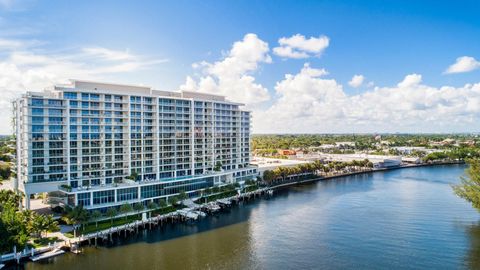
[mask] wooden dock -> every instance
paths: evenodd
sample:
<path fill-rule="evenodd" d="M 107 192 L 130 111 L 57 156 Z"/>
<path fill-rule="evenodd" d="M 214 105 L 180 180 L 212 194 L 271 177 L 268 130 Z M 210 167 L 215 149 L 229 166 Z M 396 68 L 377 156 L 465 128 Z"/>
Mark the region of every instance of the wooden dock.
<path fill-rule="evenodd" d="M 34 262 L 46 259 L 63 254 L 66 252 L 60 249 L 55 249 L 50 251 L 49 251 L 45 253 L 40 254 L 35 256 L 30 257 L 30 261 L 31 260 Z"/>

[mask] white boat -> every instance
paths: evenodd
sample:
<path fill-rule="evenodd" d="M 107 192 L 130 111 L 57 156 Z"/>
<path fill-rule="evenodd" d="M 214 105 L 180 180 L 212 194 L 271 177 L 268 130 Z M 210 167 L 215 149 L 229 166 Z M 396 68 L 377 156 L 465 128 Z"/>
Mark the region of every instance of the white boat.
<path fill-rule="evenodd" d="M 206 213 L 205 213 L 201 211 L 195 211 L 195 213 L 199 216 L 203 218 L 204 217 L 206 217 Z"/>

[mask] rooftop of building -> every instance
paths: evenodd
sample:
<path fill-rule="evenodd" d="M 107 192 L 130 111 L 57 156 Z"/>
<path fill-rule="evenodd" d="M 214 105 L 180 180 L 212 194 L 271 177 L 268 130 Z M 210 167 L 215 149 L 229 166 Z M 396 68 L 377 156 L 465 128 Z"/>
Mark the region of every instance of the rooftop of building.
<path fill-rule="evenodd" d="M 29 92 L 37 95 L 46 93 L 50 93 L 58 91 L 69 91 L 86 92 L 90 93 L 94 92 L 103 93 L 108 93 L 120 95 L 134 95 L 154 97 L 168 97 L 184 99 L 191 99 L 209 101 L 216 101 L 236 105 L 243 106 L 244 104 L 227 100 L 225 96 L 207 93 L 191 91 L 186 91 L 182 90 L 178 91 L 172 91 L 156 90 L 149 86 L 126 84 L 121 84 L 104 82 L 100 82 L 84 80 L 78 80 L 72 79 L 66 84 L 59 84 L 49 88 L 46 88 L 44 93 L 36 92 Z"/>
<path fill-rule="evenodd" d="M 296 166 L 300 164 L 303 164 L 311 162 L 309 161 L 304 160 L 288 159 L 280 159 L 261 157 L 254 157 L 254 158 L 251 162 L 251 164 L 257 166 L 260 171 L 268 170 L 272 170 L 277 167 L 287 167 Z"/>

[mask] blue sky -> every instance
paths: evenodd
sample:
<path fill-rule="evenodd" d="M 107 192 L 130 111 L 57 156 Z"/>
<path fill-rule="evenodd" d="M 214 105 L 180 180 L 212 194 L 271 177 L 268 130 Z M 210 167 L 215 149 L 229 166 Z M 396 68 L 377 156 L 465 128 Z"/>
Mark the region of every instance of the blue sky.
<path fill-rule="evenodd" d="M 254 130 L 258 132 L 450 132 L 479 131 L 475 124 L 480 114 L 476 106 L 477 86 L 464 86 L 479 83 L 480 35 L 479 1 L 130 1 L 24 1 L 0 0 L 0 40 L 9 46 L 0 47 L 0 78 L 0 88 L 10 92 L 5 96 L 11 99 L 27 88 L 37 88 L 62 81 L 68 78 L 95 79 L 124 83 L 144 84 L 165 90 L 178 90 L 189 75 L 197 84 L 198 91 L 217 91 L 232 98 L 241 96 L 239 88 L 230 96 L 229 84 L 245 75 L 253 78 L 255 82 L 268 92 L 260 103 L 252 104 L 251 99 L 242 100 L 255 113 Z M 226 79 L 224 73 L 209 71 L 209 67 L 232 56 L 232 47 L 235 42 L 242 42 L 247 34 L 254 34 L 258 40 L 268 44 L 268 50 L 249 67 Z M 274 52 L 281 38 L 289 38 L 298 34 L 306 39 L 328 37 L 329 44 L 319 52 L 299 59 L 280 56 Z M 412 96 L 409 91 L 421 96 L 393 110 L 387 107 L 377 108 L 375 112 L 346 110 L 333 114 L 310 109 L 314 107 L 324 110 L 382 99 L 374 104 L 395 104 L 394 98 Z M 299 75 L 306 62 L 311 70 L 325 69 L 329 75 L 309 76 L 307 86 L 301 82 L 302 76 L 287 86 L 286 74 Z M 402 88 L 397 85 L 410 74 L 422 75 L 420 79 Z M 397 123 L 389 121 L 394 113 L 401 113 L 402 109 L 416 112 L 404 119 L 396 119 Z M 462 56 L 470 57 L 451 73 L 444 72 Z M 352 88 L 348 83 L 355 74 L 364 76 L 361 85 Z M 201 87 L 200 80 L 210 76 L 217 84 L 213 87 Z M 291 116 L 282 116 L 274 123 L 263 120 L 278 116 L 280 111 L 289 111 Z M 25 62 L 25 58 L 33 59 L 32 55 L 51 64 Z M 303 96 L 302 100 L 292 100 L 299 108 L 287 108 L 292 97 Z M 35 77 L 18 84 L 18 79 L 26 75 Z M 441 120 L 429 116 L 436 113 L 443 113 Z M 208 63 L 194 68 L 192 63 Z M 283 83 L 286 88 L 282 91 L 276 88 Z M 322 118 L 319 114 L 329 115 L 329 120 Z M 444 86 L 454 87 L 449 90 L 441 90 Z M 334 80 L 335 85 L 328 85 L 328 80 Z M 13 57 L 16 53 L 27 57 Z M 390 118 L 378 117 L 386 113 Z M 335 99 L 328 98 L 333 92 Z M 297 90 L 303 86 L 309 89 Z"/>

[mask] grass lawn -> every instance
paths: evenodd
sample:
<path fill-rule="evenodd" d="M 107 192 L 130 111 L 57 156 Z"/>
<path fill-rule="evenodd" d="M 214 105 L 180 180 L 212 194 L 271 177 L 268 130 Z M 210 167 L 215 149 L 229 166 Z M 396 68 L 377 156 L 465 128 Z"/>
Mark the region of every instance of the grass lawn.
<path fill-rule="evenodd" d="M 49 243 L 53 243 L 59 241 L 58 237 L 45 237 L 43 238 L 37 238 L 33 239 L 32 243 L 31 244 L 34 248 L 38 248 L 43 246 L 47 246 Z"/>
<path fill-rule="evenodd" d="M 256 185 L 251 185 L 246 187 L 245 188 L 245 192 L 249 192 L 254 191 L 260 188 Z"/>
<path fill-rule="evenodd" d="M 91 233 L 104 230 L 113 227 L 120 226 L 126 224 L 131 223 L 137 220 L 141 220 L 141 214 L 134 214 L 124 217 L 118 217 L 113 219 L 113 221 L 110 219 L 103 220 L 98 222 L 98 227 L 96 222 L 89 223 L 77 230 L 77 236 Z M 169 206 L 164 208 L 153 210 L 152 213 L 154 215 L 164 214 L 172 212 L 176 210 L 176 208 L 172 206 Z M 73 238 L 73 231 L 65 233 L 66 237 Z"/>
<path fill-rule="evenodd" d="M 204 197 L 197 200 L 195 201 L 198 203 L 202 203 L 214 201 L 220 199 L 229 197 L 233 196 L 237 194 L 237 191 L 235 190 L 230 190 L 232 191 L 227 191 L 219 193 L 212 195 L 207 196 L 209 197 Z"/>
<path fill-rule="evenodd" d="M 167 206 L 167 207 L 154 210 L 152 212 L 153 215 L 161 215 L 176 211 L 178 209 L 173 206 Z"/>

